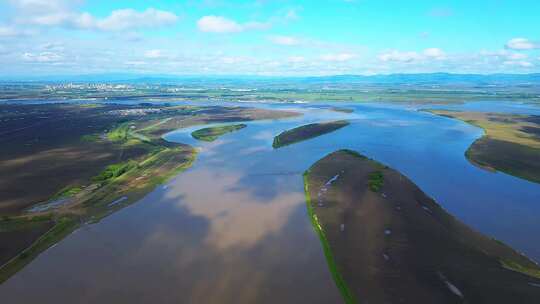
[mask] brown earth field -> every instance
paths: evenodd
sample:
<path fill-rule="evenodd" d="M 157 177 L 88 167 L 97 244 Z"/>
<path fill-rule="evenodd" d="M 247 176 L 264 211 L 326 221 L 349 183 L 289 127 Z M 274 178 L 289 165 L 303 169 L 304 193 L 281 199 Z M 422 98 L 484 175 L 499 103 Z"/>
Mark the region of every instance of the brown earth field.
<path fill-rule="evenodd" d="M 474 142 L 465 153 L 468 160 L 482 168 L 492 171 L 499 171 L 534 182 L 540 183 L 540 116 L 534 115 L 519 115 L 495 113 L 465 112 L 439 110 L 432 110 L 428 112 L 451 118 L 460 120 L 482 128 L 486 134 Z"/>
<path fill-rule="evenodd" d="M 136 123 L 139 129 L 147 128 L 145 132 L 151 137 L 158 137 L 169 131 L 193 125 L 217 122 L 246 121 L 261 119 L 276 119 L 297 115 L 297 113 L 236 107 L 162 107 L 152 105 L 102 105 L 98 106 L 59 104 L 37 105 L 7 105 L 0 105 L 0 143 L 3 147 L 0 151 L 0 215 L 13 215 L 37 203 L 44 202 L 65 187 L 84 184 L 92 177 L 97 175 L 108 165 L 122 162 L 142 156 L 152 148 L 147 145 L 124 145 L 107 139 L 105 133 L 121 123 L 129 121 Z M 118 115 L 115 111 L 130 110 L 144 108 L 163 108 L 163 113 L 148 115 Z"/>
<path fill-rule="evenodd" d="M 305 174 L 307 205 L 315 230 L 319 233 L 332 274 L 347 303 L 540 303 L 540 269 L 537 264 L 500 242 L 476 232 L 449 214 L 406 177 L 394 170 L 352 151 L 340 150 L 325 157 L 314 164 Z"/>

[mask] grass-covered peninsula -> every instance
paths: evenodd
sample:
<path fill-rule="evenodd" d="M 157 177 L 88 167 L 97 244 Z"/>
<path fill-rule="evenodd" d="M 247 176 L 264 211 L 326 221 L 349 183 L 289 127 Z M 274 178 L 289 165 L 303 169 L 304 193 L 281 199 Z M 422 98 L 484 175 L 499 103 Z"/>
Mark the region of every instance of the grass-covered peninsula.
<path fill-rule="evenodd" d="M 333 276 L 347 303 L 540 303 L 540 278 L 538 265 L 502 243 L 476 232 L 449 214 L 406 177 L 394 170 L 352 151 L 340 150 L 325 157 L 314 164 L 304 175 L 308 212 L 319 235 Z"/>
<path fill-rule="evenodd" d="M 458 119 L 479 127 L 483 129 L 485 133 L 484 136 L 475 141 L 466 152 L 466 157 L 473 163 L 483 168 L 490 170 L 496 170 L 535 182 L 540 183 L 540 116 L 473 112 L 463 112 L 443 110 L 431 110 L 432 113 L 451 118 Z"/>
<path fill-rule="evenodd" d="M 301 126 L 290 130 L 285 131 L 281 133 L 274 138 L 273 144 L 273 148 L 276 149 L 313 138 L 335 131 L 349 125 L 349 122 L 345 120 L 338 120 L 340 121 L 335 121 L 319 123 L 315 123 Z"/>
<path fill-rule="evenodd" d="M 221 136 L 247 127 L 247 124 L 236 124 L 230 125 L 219 126 L 204 128 L 197 130 L 191 133 L 192 137 L 199 140 L 204 141 L 211 142 L 217 140 Z"/>

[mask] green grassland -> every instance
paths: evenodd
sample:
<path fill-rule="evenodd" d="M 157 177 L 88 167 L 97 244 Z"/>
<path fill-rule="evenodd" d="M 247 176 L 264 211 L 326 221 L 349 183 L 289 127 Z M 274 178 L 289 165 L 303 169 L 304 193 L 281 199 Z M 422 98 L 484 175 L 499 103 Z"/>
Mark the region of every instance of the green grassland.
<path fill-rule="evenodd" d="M 430 110 L 431 113 L 455 119 L 458 119 L 483 129 L 485 134 L 471 145 L 465 153 L 467 159 L 474 164 L 486 169 L 494 171 L 499 171 L 535 182 L 540 183 L 540 116 L 469 112 L 464 112 L 440 110 Z"/>
<path fill-rule="evenodd" d="M 195 131 L 191 133 L 192 137 L 199 140 L 204 141 L 210 142 L 214 141 L 224 134 L 230 133 L 248 127 L 244 124 L 236 124 L 234 125 L 230 125 L 211 127 L 200 129 Z"/>
<path fill-rule="evenodd" d="M 309 218 L 314 229 L 321 242 L 324 254 L 333 279 L 345 302 L 348 304 L 358 303 L 338 269 L 329 242 L 318 218 L 314 211 L 309 186 L 309 176 L 310 172 L 308 169 L 303 175 L 304 183 L 304 187 L 307 211 Z"/>

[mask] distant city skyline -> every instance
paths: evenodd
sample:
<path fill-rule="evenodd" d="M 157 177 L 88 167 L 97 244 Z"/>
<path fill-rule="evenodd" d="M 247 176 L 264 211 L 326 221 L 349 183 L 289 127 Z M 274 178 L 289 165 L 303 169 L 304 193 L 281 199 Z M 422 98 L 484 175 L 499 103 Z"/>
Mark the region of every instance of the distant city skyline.
<path fill-rule="evenodd" d="M 370 75 L 375 74 L 448 72 L 453 73 L 540 73 L 540 68 L 540 2 L 495 0 L 465 1 L 409 1 L 341 0 L 299 1 L 277 0 L 226 1 L 218 0 L 158 1 L 124 0 L 113 1 L 95 0 L 1 0 L 0 5 L 0 76 L 70 75 L 114 73 L 189 75 L 239 75 L 310 76 L 348 74 Z"/>

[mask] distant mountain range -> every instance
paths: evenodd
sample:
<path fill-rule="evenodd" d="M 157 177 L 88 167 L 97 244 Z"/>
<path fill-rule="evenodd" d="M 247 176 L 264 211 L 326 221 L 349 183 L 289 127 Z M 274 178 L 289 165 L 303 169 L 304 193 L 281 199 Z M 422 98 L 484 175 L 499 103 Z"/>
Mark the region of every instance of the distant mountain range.
<path fill-rule="evenodd" d="M 67 76 L 52 76 L 18 77 L 14 78 L 0 77 L 1 82 L 46 82 L 50 83 L 69 82 L 83 82 L 138 83 L 165 84 L 229 84 L 233 83 L 238 84 L 376 84 L 387 85 L 406 84 L 431 85 L 469 85 L 473 84 L 478 85 L 503 84 L 510 85 L 529 84 L 540 85 L 540 73 L 530 74 L 463 74 L 441 73 L 422 73 L 416 74 L 358 75 L 347 75 L 300 77 L 247 76 L 193 76 L 159 75 L 121 74 L 98 74 Z"/>

